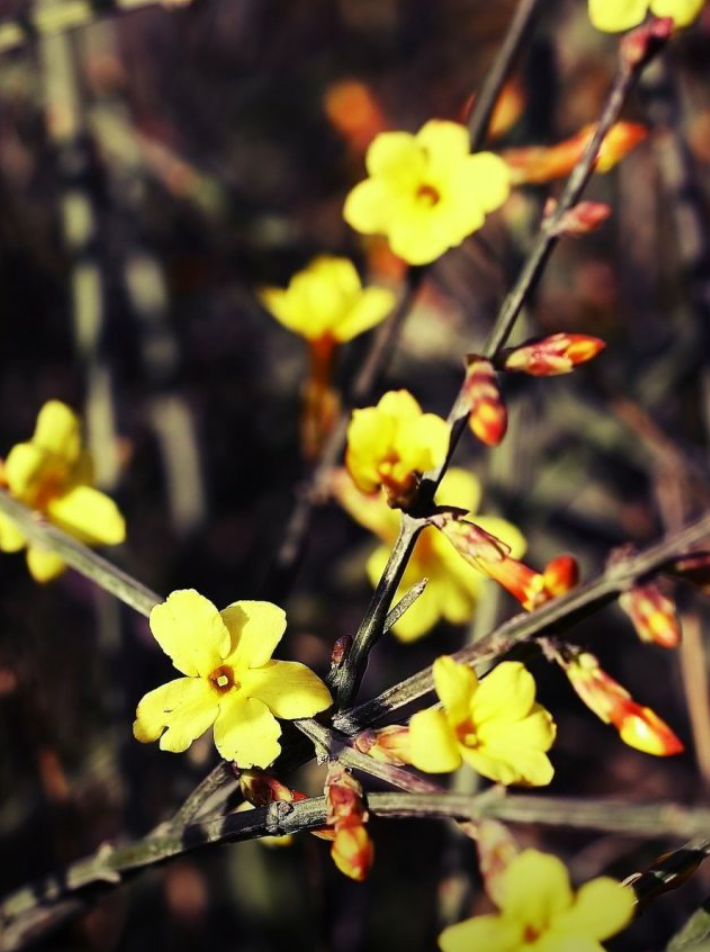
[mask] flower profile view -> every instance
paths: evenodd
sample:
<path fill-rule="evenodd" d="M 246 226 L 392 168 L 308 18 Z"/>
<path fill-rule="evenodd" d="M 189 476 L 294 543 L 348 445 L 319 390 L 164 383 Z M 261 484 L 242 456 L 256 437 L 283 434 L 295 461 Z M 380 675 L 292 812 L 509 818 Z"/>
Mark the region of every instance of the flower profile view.
<path fill-rule="evenodd" d="M 395 304 L 395 295 L 390 289 L 379 287 L 363 287 L 356 268 L 348 258 L 320 256 L 310 262 L 307 267 L 293 276 L 286 289 L 271 287 L 262 289 L 260 296 L 266 308 L 285 327 L 310 341 L 329 340 L 335 343 L 347 342 L 381 322 Z"/>
<path fill-rule="evenodd" d="M 88 545 L 117 545 L 125 540 L 125 522 L 115 503 L 108 496 L 91 486 L 92 466 L 89 454 L 82 446 L 80 422 L 75 413 L 61 401 L 53 400 L 46 403 L 40 411 L 31 441 L 14 445 L 3 464 L 2 477 L 10 493 L 27 506 L 43 514 L 51 523 Z M 67 567 L 61 557 L 52 551 L 27 541 L 19 528 L 6 516 L 0 514 L 0 551 L 17 552 L 27 546 L 27 563 L 34 580 L 47 583 Z"/>
<path fill-rule="evenodd" d="M 432 413 L 423 413 L 416 399 L 406 390 L 387 392 L 375 406 L 354 411 L 347 432 L 346 466 L 356 484 L 362 491 L 372 493 L 383 486 L 390 504 L 395 507 L 405 507 L 416 490 L 421 474 L 443 462 L 449 447 L 450 428 L 443 419 Z"/>
<path fill-rule="evenodd" d="M 649 12 L 658 17 L 671 17 L 678 27 L 688 26 L 696 20 L 706 0 L 589 0 L 589 13 L 592 24 L 597 28 L 606 32 L 621 32 L 632 28 L 641 24 Z"/>
<path fill-rule="evenodd" d="M 439 936 L 439 946 L 442 952 L 594 952 L 605 952 L 601 942 L 615 935 L 626 927 L 632 918 L 635 899 L 633 891 L 610 877 L 599 877 L 585 884 L 574 894 L 567 869 L 557 857 L 530 848 L 516 856 L 501 874 L 495 897 L 500 912 L 475 917 L 447 928 Z"/>
<path fill-rule="evenodd" d="M 485 583 L 482 573 L 464 561 L 443 534 L 433 527 L 427 527 L 420 533 L 400 586 L 395 596 L 397 602 L 417 582 L 426 577 L 429 581 L 424 591 L 393 626 L 393 633 L 400 641 L 412 641 L 425 635 L 442 619 L 454 624 L 461 624 L 471 620 Z M 333 491 L 339 502 L 353 518 L 380 538 L 383 544 L 377 547 L 369 557 L 366 568 L 371 584 L 376 588 L 397 535 L 399 516 L 386 503 L 382 496 L 362 493 L 345 471 L 341 470 L 333 478 Z M 436 504 L 457 506 L 469 512 L 477 512 L 482 490 L 474 474 L 453 466 L 444 476 L 435 498 Z M 519 530 L 509 522 L 499 517 L 475 515 L 476 524 L 502 541 L 518 557 L 525 552 L 525 541 Z"/>
<path fill-rule="evenodd" d="M 467 130 L 463 125 L 449 121 L 431 120 L 415 135 L 402 131 L 382 133 L 375 138 L 367 152 L 366 165 L 370 177 L 355 186 L 346 199 L 343 215 L 347 223 L 362 234 L 385 234 L 394 253 L 410 264 L 420 265 L 432 262 L 450 248 L 456 246 L 484 224 L 486 214 L 500 207 L 508 197 L 510 185 L 508 166 L 497 155 L 487 152 L 471 155 Z"/>
<path fill-rule="evenodd" d="M 410 757 L 413 765 L 426 772 L 449 772 L 466 763 L 480 774 L 498 783 L 540 786 L 551 782 L 554 770 L 546 754 L 554 742 L 556 728 L 550 713 L 535 701 L 536 686 L 533 677 L 520 662 L 502 662 L 480 682 L 472 668 L 443 655 L 434 662 L 433 671 L 435 689 L 443 707 L 426 709 L 412 716 L 409 727 Z"/>
<path fill-rule="evenodd" d="M 276 718 L 289 719 L 309 717 L 327 708 L 333 701 L 325 684 L 302 663 L 271 660 L 271 655 L 284 633 L 286 622 L 284 610 L 266 601 L 237 601 L 220 612 L 207 598 L 192 590 L 178 590 L 151 611 L 150 626 L 155 639 L 183 676 L 146 694 L 138 705 L 134 729 L 135 738 L 142 742 L 160 741 L 161 750 L 184 752 L 192 742 L 213 725 L 215 744 L 221 756 L 243 768 L 267 767 L 279 754 L 281 729 Z"/>

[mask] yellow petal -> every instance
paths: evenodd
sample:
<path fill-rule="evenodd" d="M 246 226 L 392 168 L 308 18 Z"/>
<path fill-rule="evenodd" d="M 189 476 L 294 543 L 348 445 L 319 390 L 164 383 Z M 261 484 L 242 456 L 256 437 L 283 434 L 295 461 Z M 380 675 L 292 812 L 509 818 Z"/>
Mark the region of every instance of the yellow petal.
<path fill-rule="evenodd" d="M 481 484 L 475 475 L 461 468 L 451 467 L 444 476 L 437 490 L 435 500 L 437 504 L 455 506 L 465 509 L 470 513 L 475 513 L 479 507 L 481 495 Z"/>
<path fill-rule="evenodd" d="M 505 916 L 541 933 L 551 920 L 570 908 L 573 902 L 573 896 L 566 867 L 557 857 L 530 849 L 524 851 L 511 862 L 500 884 L 501 893 L 500 904 Z"/>
<path fill-rule="evenodd" d="M 434 773 L 454 771 L 461 765 L 461 758 L 455 736 L 444 713 L 440 710 L 432 708 L 415 713 L 409 722 L 410 740 L 410 755 L 412 764 L 420 770 Z"/>
<path fill-rule="evenodd" d="M 392 631 L 396 638 L 403 643 L 408 643 L 416 640 L 427 634 L 442 618 L 437 592 L 431 589 L 431 581 L 424 591 L 393 626 Z M 402 588 L 397 592 L 397 601 L 406 594 L 406 589 Z"/>
<path fill-rule="evenodd" d="M 281 748 L 278 739 L 281 734 L 281 729 L 277 721 L 263 702 L 255 698 L 244 697 L 240 692 L 231 692 L 222 703 L 214 728 L 215 743 L 220 754 L 226 760 L 235 762 L 240 768 L 249 769 L 253 767 L 266 768 L 279 756 Z"/>
<path fill-rule="evenodd" d="M 480 689 L 478 679 L 474 671 L 466 665 L 458 662 L 448 656 L 441 656 L 434 661 L 433 668 L 433 678 L 436 691 L 451 723 L 455 725 L 459 724 L 467 719 L 469 715 L 472 701 Z"/>
<path fill-rule="evenodd" d="M 502 662 L 482 680 L 474 698 L 472 710 L 475 723 L 478 728 L 489 721 L 496 720 L 508 723 L 522 719 L 529 713 L 534 702 L 536 686 L 533 677 L 520 662 Z"/>
<path fill-rule="evenodd" d="M 439 604 L 442 616 L 452 624 L 463 624 L 472 618 L 478 599 L 478 586 L 473 587 L 463 584 L 457 576 L 449 573 L 443 573 L 429 582 L 429 587 L 432 587 Z"/>
<path fill-rule="evenodd" d="M 635 901 L 633 890 L 608 877 L 599 877 L 582 886 L 571 909 L 564 912 L 553 921 L 554 932 L 584 935 L 603 941 L 615 935 L 627 926 L 633 916 Z"/>
<path fill-rule="evenodd" d="M 288 291 L 277 287 L 267 287 L 260 290 L 259 297 L 266 309 L 286 328 L 297 333 L 305 334 L 304 326 L 307 322 L 307 317 L 304 311 L 294 299 L 294 295 Z"/>
<path fill-rule="evenodd" d="M 343 210 L 343 218 L 350 226 L 360 233 L 368 235 L 386 232 L 392 212 L 393 200 L 392 195 L 383 182 L 373 179 L 367 179 L 354 187 L 346 198 Z"/>
<path fill-rule="evenodd" d="M 432 413 L 424 413 L 416 419 L 403 421 L 396 435 L 395 448 L 403 465 L 411 471 L 424 472 L 440 465 L 446 457 L 448 450 L 451 430 L 445 420 Z"/>
<path fill-rule="evenodd" d="M 219 695 L 206 680 L 186 677 L 171 681 L 146 694 L 139 703 L 133 728 L 134 735 L 142 744 L 160 739 L 161 749 L 173 752 L 185 751 L 194 740 L 206 731 L 213 724 L 219 709 Z"/>
<path fill-rule="evenodd" d="M 589 0 L 589 14 L 591 22 L 597 29 L 608 32 L 620 32 L 639 25 L 645 18 L 649 4 L 649 0 Z"/>
<path fill-rule="evenodd" d="M 344 467 L 334 473 L 331 483 L 331 489 L 336 499 L 352 518 L 386 542 L 393 543 L 396 538 L 400 519 L 399 514 L 388 506 L 382 492 L 366 493 L 358 489 L 349 473 Z"/>
<path fill-rule="evenodd" d="M 39 583 L 47 583 L 62 574 L 67 568 L 66 564 L 60 556 L 51 550 L 32 545 L 28 549 L 26 558 L 29 571 L 33 578 Z"/>
<path fill-rule="evenodd" d="M 554 767 L 545 753 L 538 749 L 512 746 L 501 743 L 487 743 L 473 749 L 461 747 L 462 758 L 476 771 L 487 778 L 504 785 L 545 786 L 552 782 L 554 775 Z"/>
<path fill-rule="evenodd" d="M 378 465 L 387 454 L 393 442 L 396 425 L 394 420 L 389 416 L 380 412 L 378 408 L 371 407 L 360 410 L 355 410 L 347 431 L 348 446 L 346 456 L 346 465 L 356 485 L 364 492 L 372 492 L 378 488 L 380 484 Z"/>
<path fill-rule="evenodd" d="M 440 935 L 438 941 L 441 952 L 517 952 L 524 948 L 523 929 L 518 923 L 509 921 L 497 915 L 484 915 L 475 917 L 447 928 Z"/>
<path fill-rule="evenodd" d="M 333 334 L 339 342 L 346 342 L 366 331 L 383 321 L 392 310 L 396 302 L 396 294 L 385 288 L 374 287 L 366 289 L 360 294 L 352 307 L 343 319 L 333 327 Z"/>
<path fill-rule="evenodd" d="M 374 139 L 367 152 L 366 161 L 367 170 L 371 176 L 384 180 L 389 187 L 402 191 L 415 190 L 421 179 L 426 167 L 425 154 L 413 135 L 405 132 L 398 131 L 382 133 Z"/>
<path fill-rule="evenodd" d="M 651 0 L 650 7 L 652 13 L 658 17 L 672 17 L 678 27 L 684 27 L 693 23 L 698 17 L 704 5 L 705 0 Z"/>
<path fill-rule="evenodd" d="M 47 452 L 62 458 L 65 462 L 71 466 L 78 460 L 81 448 L 81 431 L 79 419 L 71 409 L 60 401 L 53 400 L 46 403 L 39 412 L 32 441 L 34 445 Z"/>
<path fill-rule="evenodd" d="M 420 265 L 431 263 L 445 253 L 449 248 L 461 243 L 465 235 L 457 225 L 454 235 L 447 218 L 434 210 L 413 205 L 397 211 L 396 217 L 393 217 L 387 230 L 389 242 L 393 252 L 409 264 Z M 471 213 L 467 212 L 467 220 L 472 216 L 476 223 L 469 229 L 468 234 L 483 224 L 483 215 L 475 206 Z"/>
<path fill-rule="evenodd" d="M 510 183 L 511 179 L 509 167 L 499 156 L 489 152 L 482 152 L 471 156 L 458 167 L 456 175 L 452 183 L 452 193 L 458 196 L 458 206 L 463 214 L 467 206 L 476 206 L 481 212 L 488 213 L 500 207 L 506 200 L 510 192 Z"/>
<path fill-rule="evenodd" d="M 26 545 L 26 540 L 17 525 L 8 517 L 0 512 L 0 551 L 7 552 L 16 552 L 21 550 Z"/>
<path fill-rule="evenodd" d="M 221 616 L 231 636 L 231 646 L 224 658 L 239 669 L 248 668 L 258 668 L 267 663 L 283 635 L 286 627 L 286 616 L 284 610 L 270 602 L 244 600 L 233 603 L 221 612 Z"/>
<path fill-rule="evenodd" d="M 477 515 L 475 522 L 484 530 L 497 538 L 510 548 L 509 556 L 514 559 L 520 559 L 525 553 L 527 546 L 526 538 L 522 534 L 513 524 L 502 518 L 491 516 Z"/>
<path fill-rule="evenodd" d="M 103 493 L 89 486 L 77 486 L 60 496 L 50 499 L 47 505 L 47 512 L 52 522 L 60 528 L 90 545 L 113 545 L 122 543 L 125 538 L 125 521 L 114 501 Z"/>
<path fill-rule="evenodd" d="M 419 419 L 421 415 L 421 407 L 417 401 L 410 392 L 404 389 L 393 391 L 389 391 L 383 395 L 377 405 L 377 409 L 383 414 L 386 414 L 400 422 Z"/>
<path fill-rule="evenodd" d="M 255 697 L 264 702 L 276 717 L 287 719 L 310 717 L 328 708 L 333 702 L 330 692 L 322 680 L 306 666 L 298 662 L 278 661 L 271 661 L 263 666 L 249 671 L 241 679 L 243 693 L 250 697 Z"/>
<path fill-rule="evenodd" d="M 19 443 L 12 448 L 5 463 L 5 475 L 11 493 L 19 499 L 29 505 L 33 505 L 37 493 L 49 470 L 47 455 L 43 450 L 31 443 Z"/>
<path fill-rule="evenodd" d="M 214 604 L 193 589 L 176 591 L 170 594 L 166 601 L 153 608 L 150 617 L 151 630 L 159 645 L 170 658 L 177 669 L 190 677 L 200 676 L 207 677 L 221 662 L 231 648 L 231 636 Z"/>
<path fill-rule="evenodd" d="M 571 935 L 567 933 L 561 934 L 554 932 L 547 932 L 542 939 L 538 940 L 536 952 L 606 952 L 603 946 L 591 937 L 577 934 Z"/>
<path fill-rule="evenodd" d="M 443 120 L 429 120 L 420 130 L 416 136 L 417 145 L 426 150 L 427 162 L 427 172 L 436 176 L 446 176 L 462 162 L 470 154 L 470 143 L 468 131 L 465 126 L 455 122 Z"/>
<path fill-rule="evenodd" d="M 556 735 L 556 727 L 551 715 L 547 710 L 538 704 L 534 704 L 529 714 L 522 719 L 514 722 L 500 719 L 493 719 L 477 727 L 477 735 L 481 743 L 485 745 L 506 744 L 510 746 L 525 749 L 533 748 L 545 751 L 549 750 L 553 743 Z"/>
<path fill-rule="evenodd" d="M 467 747 L 462 744 L 460 750 L 463 761 L 480 775 L 496 783 L 506 786 L 523 783 L 523 779 L 516 765 L 507 759 L 489 755 L 484 747 Z"/>

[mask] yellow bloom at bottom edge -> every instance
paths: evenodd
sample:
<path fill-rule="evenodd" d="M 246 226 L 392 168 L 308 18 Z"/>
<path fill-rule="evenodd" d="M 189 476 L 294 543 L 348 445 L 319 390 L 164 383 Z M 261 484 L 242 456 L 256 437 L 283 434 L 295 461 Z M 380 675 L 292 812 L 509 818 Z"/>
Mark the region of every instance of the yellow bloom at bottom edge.
<path fill-rule="evenodd" d="M 220 755 L 244 768 L 268 766 L 279 754 L 281 729 L 276 718 L 291 719 L 310 717 L 330 706 L 333 701 L 326 685 L 302 663 L 270 660 L 284 632 L 286 624 L 285 612 L 270 602 L 238 601 L 220 612 L 209 600 L 191 589 L 174 592 L 151 612 L 150 623 L 152 634 L 183 676 L 147 693 L 139 703 L 134 728 L 135 738 L 144 743 L 159 740 L 161 749 L 176 752 L 185 751 L 194 740 L 214 725 L 214 740 Z"/>
<path fill-rule="evenodd" d="M 632 890 L 607 877 L 601 877 L 588 882 L 575 894 L 571 887 L 567 869 L 557 857 L 530 849 L 514 858 L 500 877 L 499 913 L 475 917 L 445 929 L 438 939 L 441 952 L 544 952 L 604 952 L 601 942 L 623 930 L 632 918 L 635 898 Z"/>

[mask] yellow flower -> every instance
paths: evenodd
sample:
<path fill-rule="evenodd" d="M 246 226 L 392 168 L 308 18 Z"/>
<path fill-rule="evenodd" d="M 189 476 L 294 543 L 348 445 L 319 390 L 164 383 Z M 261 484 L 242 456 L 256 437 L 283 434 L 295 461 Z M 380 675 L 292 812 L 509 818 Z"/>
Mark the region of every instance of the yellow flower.
<path fill-rule="evenodd" d="M 475 917 L 445 929 L 438 939 L 441 952 L 598 952 L 603 952 L 602 942 L 624 929 L 631 919 L 635 900 L 633 891 L 608 877 L 599 877 L 583 885 L 575 895 L 571 887 L 567 869 L 557 857 L 530 849 L 516 856 L 501 875 L 499 913 Z"/>
<path fill-rule="evenodd" d="M 384 487 L 391 505 L 400 507 L 406 504 L 417 487 L 419 476 L 424 472 L 443 463 L 448 450 L 450 434 L 449 424 L 433 413 L 423 413 L 416 399 L 406 390 L 387 392 L 376 406 L 354 411 L 347 433 L 346 465 L 357 486 L 364 492 L 374 493 L 380 486 Z"/>
<path fill-rule="evenodd" d="M 279 754 L 281 729 L 275 717 L 290 719 L 309 717 L 329 707 L 333 700 L 325 684 L 302 663 L 270 660 L 285 630 L 286 620 L 283 610 L 269 602 L 239 601 L 220 611 L 209 600 L 193 590 L 179 590 L 150 612 L 150 630 L 182 676 L 146 694 L 138 705 L 133 735 L 141 742 L 160 740 L 161 749 L 181 753 L 213 724 L 215 745 L 222 756 L 244 768 L 266 768 Z"/>
<path fill-rule="evenodd" d="M 303 270 L 292 277 L 287 289 L 269 287 L 262 290 L 260 296 L 267 309 L 285 327 L 311 341 L 329 338 L 336 342 L 346 342 L 381 322 L 393 308 L 396 298 L 391 290 L 379 287 L 363 288 L 358 274 L 350 259 L 321 256 L 316 258 Z"/>
<path fill-rule="evenodd" d="M 125 537 L 125 522 L 115 503 L 106 495 L 91 487 L 92 467 L 89 455 L 82 447 L 79 419 L 69 407 L 53 399 L 40 409 L 32 441 L 18 444 L 12 448 L 3 467 L 3 477 L 11 494 L 26 505 L 46 516 L 51 523 L 88 545 L 112 545 L 121 543 Z M 33 543 L 28 546 L 27 563 L 32 576 L 39 582 L 46 582 L 60 574 L 66 567 L 65 562 L 55 553 Z M 6 516 L 0 514 L 0 551 L 17 552 L 27 546 L 27 540 L 15 523 Z"/>
<path fill-rule="evenodd" d="M 419 265 L 433 261 L 450 248 L 456 246 L 484 224 L 485 215 L 501 206 L 509 195 L 510 177 L 507 164 L 489 151 L 471 155 L 467 129 L 456 122 L 431 120 L 414 136 L 405 132 L 385 132 L 375 138 L 366 155 L 366 165 L 370 177 L 356 186 L 347 197 L 344 208 L 344 219 L 356 230 L 365 234 L 386 234 L 394 252 L 410 264 Z"/>
<path fill-rule="evenodd" d="M 608 32 L 618 32 L 630 29 L 642 23 L 649 11 L 657 17 L 671 17 L 678 27 L 688 26 L 698 17 L 704 4 L 704 0 L 589 0 L 589 13 L 592 24 L 598 29 Z"/>
<path fill-rule="evenodd" d="M 539 786 L 549 784 L 555 771 L 545 753 L 552 746 L 556 731 L 554 721 L 547 710 L 535 702 L 536 685 L 532 676 L 520 662 L 502 662 L 480 682 L 472 669 L 448 656 L 441 656 L 433 665 L 434 685 L 444 709 L 431 708 L 417 713 L 410 719 L 410 757 L 413 765 L 427 772 L 448 772 L 457 769 L 464 761 L 480 774 L 498 783 Z"/>
<path fill-rule="evenodd" d="M 402 641 L 412 641 L 426 635 L 442 618 L 455 625 L 467 622 L 473 615 L 485 582 L 483 574 L 462 559 L 444 535 L 434 528 L 425 528 L 419 537 L 394 600 L 398 601 L 412 586 L 425 577 L 429 579 L 426 589 L 395 625 L 392 632 Z M 334 491 L 340 503 L 359 523 L 379 536 L 385 544 L 376 548 L 367 562 L 367 574 L 374 587 L 378 583 L 398 531 L 399 517 L 379 495 L 368 495 L 359 491 L 345 472 L 341 471 L 334 479 Z M 471 512 L 476 512 L 482 491 L 475 476 L 460 468 L 452 467 L 444 476 L 435 498 L 436 504 L 457 506 Z M 512 524 L 501 518 L 476 515 L 475 523 L 509 545 L 514 556 L 521 557 L 525 550 L 525 539 Z"/>

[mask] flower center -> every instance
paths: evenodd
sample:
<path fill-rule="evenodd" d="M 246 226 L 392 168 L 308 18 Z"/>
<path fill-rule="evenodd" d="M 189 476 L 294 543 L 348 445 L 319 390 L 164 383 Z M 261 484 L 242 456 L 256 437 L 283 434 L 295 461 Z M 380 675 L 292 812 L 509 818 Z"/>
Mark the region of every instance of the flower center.
<path fill-rule="evenodd" d="M 416 193 L 416 198 L 419 204 L 429 207 L 435 206 L 440 201 L 441 196 L 438 190 L 432 186 L 426 184 L 419 187 Z"/>
<path fill-rule="evenodd" d="M 464 746 L 469 749 L 475 749 L 481 744 L 476 732 L 476 728 L 471 719 L 467 720 L 459 724 L 456 729 L 457 740 Z"/>
<path fill-rule="evenodd" d="M 239 689 L 240 685 L 235 679 L 233 669 L 227 665 L 221 665 L 212 671 L 208 677 L 208 679 L 214 688 L 220 693 L 225 693 L 234 687 Z"/>
<path fill-rule="evenodd" d="M 525 927 L 523 935 L 523 941 L 527 944 L 532 944 L 536 942 L 540 935 L 540 932 L 531 926 L 529 925 Z"/>

